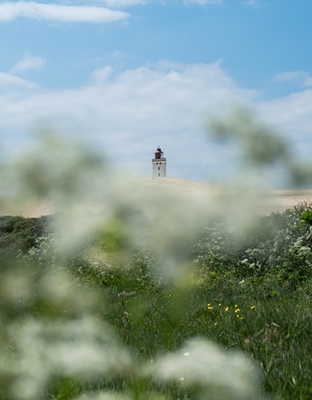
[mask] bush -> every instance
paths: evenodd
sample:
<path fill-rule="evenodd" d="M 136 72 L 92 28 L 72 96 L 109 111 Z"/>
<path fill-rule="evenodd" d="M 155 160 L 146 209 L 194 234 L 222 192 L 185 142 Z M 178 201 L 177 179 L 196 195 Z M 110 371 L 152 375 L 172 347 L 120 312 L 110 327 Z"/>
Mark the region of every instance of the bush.
<path fill-rule="evenodd" d="M 15 216 L 0 216 L 0 257 L 13 257 L 17 252 L 19 250 L 26 252 L 32 247 L 36 246 L 36 239 L 42 236 L 47 231 L 50 218 L 52 217 L 45 216 L 38 218 L 26 218 Z"/>

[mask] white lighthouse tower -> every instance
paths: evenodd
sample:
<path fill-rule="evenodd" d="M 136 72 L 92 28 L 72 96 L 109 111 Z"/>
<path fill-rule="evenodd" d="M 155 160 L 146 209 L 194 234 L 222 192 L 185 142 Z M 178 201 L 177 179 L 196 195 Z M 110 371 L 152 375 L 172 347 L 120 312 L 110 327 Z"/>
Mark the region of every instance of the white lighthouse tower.
<path fill-rule="evenodd" d="M 153 178 L 164 177 L 166 177 L 166 158 L 163 157 L 163 153 L 164 154 L 159 145 L 155 153 L 155 158 L 152 159 L 153 171 Z"/>

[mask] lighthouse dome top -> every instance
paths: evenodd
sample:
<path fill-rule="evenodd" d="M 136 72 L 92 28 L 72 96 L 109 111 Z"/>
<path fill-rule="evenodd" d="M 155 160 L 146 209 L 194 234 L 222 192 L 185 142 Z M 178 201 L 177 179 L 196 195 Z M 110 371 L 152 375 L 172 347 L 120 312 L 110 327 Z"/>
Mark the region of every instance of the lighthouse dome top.
<path fill-rule="evenodd" d="M 163 158 L 163 154 L 164 154 L 160 147 L 158 145 L 158 147 L 155 152 L 155 159 L 161 159 Z"/>

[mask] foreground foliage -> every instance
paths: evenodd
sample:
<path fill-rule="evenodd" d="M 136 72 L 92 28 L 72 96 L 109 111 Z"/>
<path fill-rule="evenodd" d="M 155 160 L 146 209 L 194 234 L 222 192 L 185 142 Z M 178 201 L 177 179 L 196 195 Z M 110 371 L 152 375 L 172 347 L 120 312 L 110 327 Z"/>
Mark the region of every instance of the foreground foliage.
<path fill-rule="evenodd" d="M 264 375 L 266 392 L 276 399 L 310 398 L 312 394 L 311 376 L 312 363 L 308 355 L 312 350 L 310 336 L 312 331 L 311 306 L 312 282 L 311 255 L 312 250 L 311 227 L 304 217 L 310 209 L 309 203 L 302 203 L 292 210 L 259 218 L 252 230 L 238 236 L 236 228 L 227 229 L 223 223 L 215 223 L 205 228 L 190 249 L 191 259 L 187 278 L 191 285 L 173 285 L 155 271 L 155 261 L 148 251 L 133 251 L 120 269 L 118 255 L 122 242 L 116 243 L 110 234 L 93 241 L 87 241 L 79 254 L 67 259 L 64 271 L 58 268 L 54 234 L 41 235 L 47 227 L 47 220 L 53 221 L 53 216 L 36 220 L 37 237 L 29 250 L 19 254 L 17 272 L 21 267 L 27 270 L 31 289 L 21 298 L 17 296 L 8 311 L 7 318 L 26 318 L 23 334 L 19 330 L 9 339 L 15 349 L 14 337 L 18 336 L 23 357 L 44 357 L 49 363 L 49 370 L 44 373 L 55 376 L 46 388 L 47 395 L 59 398 L 76 398 L 79 393 L 92 393 L 99 390 L 127 391 L 130 398 L 136 393 L 162 393 L 170 398 L 228 398 L 233 389 L 232 383 L 227 387 L 228 373 L 248 374 L 249 366 L 244 373 L 239 364 L 226 374 L 223 370 L 210 372 L 211 365 L 200 364 L 200 370 L 196 371 L 194 361 L 187 357 L 209 353 L 209 358 L 222 356 L 219 350 L 198 341 L 188 342 L 189 338 L 205 338 L 227 349 L 241 350 L 257 361 Z M 28 243 L 29 227 L 33 220 L 6 217 L 2 219 L 10 226 L 15 222 L 15 229 L 10 232 Z M 71 354 L 63 355 L 62 342 L 70 339 L 73 328 L 77 336 L 89 338 L 89 344 L 76 342 Z M 94 343 L 99 343 L 88 372 L 81 366 L 87 345 L 92 347 Z M 130 373 L 134 356 L 145 371 L 135 378 Z M 118 333 L 120 344 L 112 342 L 112 336 L 103 337 L 103 332 L 111 332 L 112 327 Z M 48 269 L 53 287 L 48 289 L 41 269 Z M 218 397 L 207 397 L 206 390 L 217 386 Z M 177 352 L 174 356 L 166 356 L 157 363 L 157 355 L 168 351 Z M 71 318 L 81 312 L 81 324 L 74 326 Z M 42 322 L 27 319 L 29 313 L 41 315 Z M 100 344 L 110 342 L 109 348 L 102 353 Z M 101 331 L 98 325 L 108 322 L 110 326 Z M 29 334 L 34 341 L 35 348 L 29 348 Z M 92 312 L 92 317 L 83 317 L 88 310 Z M 157 374 L 164 381 L 160 384 L 155 378 Z M 63 286 L 65 276 L 72 281 Z M 238 399 L 244 398 L 243 391 L 239 390 Z M 76 361 L 74 367 L 69 361 L 70 356 Z M 44 292 L 36 293 L 44 283 Z M 43 322 L 47 317 L 52 318 L 51 323 Z M 103 357 L 109 363 L 105 367 L 102 363 Z M 148 376 L 149 369 L 154 377 L 151 381 Z M 106 367 L 110 378 L 104 378 Z M 214 377 L 209 384 L 209 373 Z M 6 237 L 8 229 L 0 234 Z M 35 369 L 46 368 L 37 364 Z M 105 258 L 100 249 L 105 248 Z M 52 354 L 46 352 L 50 345 Z M 119 350 L 122 344 L 127 350 Z M 183 366 L 186 359 L 191 363 Z M 76 296 L 81 297 L 78 305 Z M 35 375 L 32 380 L 39 380 Z M 22 384 L 18 381 L 14 386 Z M 117 375 L 113 372 L 117 368 Z"/>
<path fill-rule="evenodd" d="M 311 168 L 298 164 L 285 144 L 265 127 L 240 111 L 227 123 L 214 120 L 213 127 L 223 140 L 229 136 L 241 143 L 243 165 L 247 166 L 246 179 L 240 191 L 224 191 L 212 202 L 192 206 L 182 198 L 149 192 L 130 179 L 126 179 L 111 170 L 102 156 L 80 143 L 50 134 L 42 134 L 33 149 L 19 159 L 0 166 L 0 206 L 7 210 L 25 204 L 50 204 L 59 213 L 40 219 L 0 217 L 0 398 L 11 400 L 65 399 L 83 400 L 222 400 L 305 399 L 311 398 L 311 331 L 311 206 L 303 203 L 295 209 L 261 218 L 255 215 L 254 191 L 247 185 L 251 182 L 265 181 L 276 162 L 291 184 L 311 182 Z"/>

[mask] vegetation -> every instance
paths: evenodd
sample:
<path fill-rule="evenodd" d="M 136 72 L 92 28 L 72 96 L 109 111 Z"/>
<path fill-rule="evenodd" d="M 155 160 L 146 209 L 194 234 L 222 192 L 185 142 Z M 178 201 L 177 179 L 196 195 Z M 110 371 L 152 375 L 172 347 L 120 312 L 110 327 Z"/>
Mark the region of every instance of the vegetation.
<path fill-rule="evenodd" d="M 17 216 L 0 216 L 0 250 L 1 258 L 8 258 L 16 255 L 19 250 L 26 252 L 36 245 L 36 238 L 42 237 L 48 228 L 48 217 L 34 218 L 25 218 Z"/>
<path fill-rule="evenodd" d="M 263 373 L 265 391 L 275 399 L 309 399 L 312 394 L 312 387 L 310 380 L 312 365 L 309 355 L 312 350 L 310 338 L 312 330 L 311 309 L 312 281 L 312 229 L 305 217 L 311 210 L 309 203 L 302 203 L 292 210 L 260 217 L 252 231 L 241 233 L 233 227 L 229 229 L 221 222 L 205 227 L 190 249 L 190 262 L 187 278 L 191 284 L 178 286 L 168 283 L 165 278 L 155 273 L 155 261 L 147 251 L 131 251 L 131 257 L 127 256 L 127 262 L 120 268 L 115 257 L 122 249 L 123 243 L 111 234 L 86 242 L 80 254 L 67 260 L 66 267 L 72 274 L 71 289 L 96 294 L 102 299 L 92 311 L 100 321 L 107 321 L 118 333 L 121 342 L 140 363 L 149 360 L 151 366 L 159 353 L 177 351 L 188 339 L 198 337 L 208 339 L 227 349 L 239 349 L 257 361 Z M 4 254 L 13 253 L 18 243 L 24 251 L 18 254 L 17 260 L 38 280 L 41 268 L 49 269 L 57 275 L 55 247 L 56 235 L 42 233 L 47 229 L 47 217 L 36 220 L 17 217 L 2 217 L 0 239 L 2 264 Z M 95 390 L 131 391 L 161 393 L 169 398 L 193 398 L 193 389 L 186 386 L 183 378 L 180 384 L 160 383 L 154 380 L 132 381 L 131 376 L 99 377 L 95 384 L 87 378 L 78 381 L 68 377 L 54 380 L 46 390 L 47 395 L 67 399 L 76 398 L 78 394 Z M 21 318 L 30 313 L 42 315 L 68 312 L 68 303 L 63 311 L 61 303 L 56 305 L 30 295 L 23 299 L 23 304 L 15 305 L 15 315 Z"/>
<path fill-rule="evenodd" d="M 4 216 L 0 218 L 0 398 L 11 400 L 71 399 L 76 400 L 221 400 L 308 399 L 312 398 L 311 371 L 311 341 L 312 249 L 311 204 L 303 203 L 291 210 L 260 217 L 255 214 L 254 193 L 249 182 L 258 183 L 273 175 L 275 163 L 279 164 L 278 170 L 293 183 L 309 182 L 309 167 L 295 163 L 288 148 L 265 127 L 239 111 L 228 123 L 213 121 L 214 130 L 224 139 L 232 132 L 231 138 L 243 142 L 241 165 L 248 167 L 240 190 L 221 193 L 213 205 L 192 207 L 179 198 L 149 195 L 111 171 L 105 160 L 84 145 L 49 134 L 43 135 L 29 154 L 0 168 L 1 204 L 5 207 L 30 201 L 51 203 L 59 212 L 49 217 L 34 219 Z M 260 196 L 257 184 L 256 197 Z"/>

